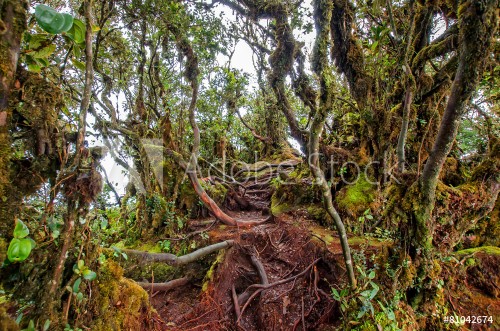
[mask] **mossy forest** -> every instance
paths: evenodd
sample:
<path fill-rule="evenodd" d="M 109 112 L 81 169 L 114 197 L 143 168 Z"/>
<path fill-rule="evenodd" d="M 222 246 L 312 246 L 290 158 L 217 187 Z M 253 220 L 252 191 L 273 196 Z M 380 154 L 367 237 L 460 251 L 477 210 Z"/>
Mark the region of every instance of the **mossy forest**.
<path fill-rule="evenodd" d="M 500 330 L 500 63 L 500 0 L 0 0 L 0 331 L 55 331 L 324 330 L 393 331 L 400 330 Z"/>

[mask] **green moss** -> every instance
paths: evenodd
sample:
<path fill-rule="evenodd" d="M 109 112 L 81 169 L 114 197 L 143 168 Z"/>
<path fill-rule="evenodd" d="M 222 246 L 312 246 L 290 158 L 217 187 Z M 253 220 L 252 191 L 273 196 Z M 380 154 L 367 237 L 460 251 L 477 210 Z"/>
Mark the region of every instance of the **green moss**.
<path fill-rule="evenodd" d="M 324 208 L 321 204 L 312 204 L 307 207 L 307 212 L 310 218 L 320 222 L 324 220 L 328 217 L 326 212 Z"/>
<path fill-rule="evenodd" d="M 148 263 L 143 265 L 138 263 L 138 261 L 132 261 L 126 264 L 122 262 L 121 264 L 125 267 L 125 277 L 137 280 L 141 280 L 145 279 L 151 281 L 154 279 L 155 282 L 166 282 L 181 276 L 182 270 L 178 268 L 171 266 L 165 263 Z"/>
<path fill-rule="evenodd" d="M 199 201 L 198 196 L 194 190 L 190 181 L 185 181 L 181 184 L 180 191 L 180 195 L 179 208 L 184 210 L 191 213 L 195 206 L 196 208 L 196 203 Z"/>
<path fill-rule="evenodd" d="M 148 294 L 138 285 L 134 282 L 123 277 L 123 270 L 119 265 L 112 261 L 108 261 L 103 267 L 99 273 L 97 280 L 98 286 L 97 298 L 93 301 L 95 306 L 93 307 L 94 313 L 92 322 L 90 329 L 98 331 L 135 330 L 140 330 L 144 319 L 149 319 L 154 310 L 150 307 Z"/>
<path fill-rule="evenodd" d="M 347 210 L 354 214 L 357 214 L 369 208 L 370 203 L 374 201 L 376 185 L 369 183 L 362 175 L 357 182 L 344 188 L 343 188 L 335 198 L 340 208 Z"/>
<path fill-rule="evenodd" d="M 373 247 L 381 247 L 386 246 L 391 243 L 387 241 L 383 241 L 375 238 L 365 237 L 352 237 L 347 239 L 350 246 L 358 246 L 366 244 L 367 245 Z"/>
<path fill-rule="evenodd" d="M 218 204 L 222 204 L 225 200 L 227 192 L 227 188 L 223 185 L 221 183 L 217 183 L 214 185 L 209 185 L 205 183 L 202 183 L 202 185 L 205 189 L 206 190 L 208 195 Z"/>
<path fill-rule="evenodd" d="M 4 261 L 6 258 L 7 247 L 8 247 L 7 243 L 4 238 L 1 238 L 0 236 L 0 261 Z"/>
<path fill-rule="evenodd" d="M 162 251 L 161 247 L 158 243 L 146 242 L 145 242 L 136 247 L 135 249 L 142 251 L 146 251 L 152 253 L 161 253 Z"/>
<path fill-rule="evenodd" d="M 223 261 L 225 256 L 226 250 L 220 250 L 217 255 L 217 256 L 215 260 L 211 265 L 209 269 L 205 275 L 203 282 L 202 289 L 203 292 L 207 291 L 209 284 L 213 279 L 217 266 Z"/>
<path fill-rule="evenodd" d="M 272 196 L 271 199 L 271 211 L 272 215 L 277 216 L 281 214 L 289 211 L 292 210 L 292 206 L 286 201 L 283 201 L 278 195 L 277 191 L 275 191 Z"/>
<path fill-rule="evenodd" d="M 321 226 L 315 224 L 311 224 L 308 228 L 311 232 L 312 236 L 320 239 L 326 243 L 328 245 L 332 244 L 335 240 L 335 237 L 333 236 L 331 231 Z"/>
<path fill-rule="evenodd" d="M 489 246 L 480 246 L 482 247 L 471 248 L 455 252 L 454 254 L 459 255 L 468 255 L 481 252 L 489 255 L 493 255 L 500 256 L 500 249 L 499 247 Z"/>

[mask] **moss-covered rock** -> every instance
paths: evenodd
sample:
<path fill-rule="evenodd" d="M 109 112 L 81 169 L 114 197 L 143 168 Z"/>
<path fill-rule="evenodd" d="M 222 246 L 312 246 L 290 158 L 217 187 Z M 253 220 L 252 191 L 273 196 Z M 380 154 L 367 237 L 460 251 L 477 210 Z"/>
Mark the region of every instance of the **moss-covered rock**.
<path fill-rule="evenodd" d="M 358 215 L 370 208 L 370 203 L 374 202 L 376 190 L 376 186 L 368 182 L 364 177 L 365 176 L 361 176 L 355 183 L 344 188 L 338 193 L 335 199 L 339 207 L 344 210 L 353 215 Z"/>

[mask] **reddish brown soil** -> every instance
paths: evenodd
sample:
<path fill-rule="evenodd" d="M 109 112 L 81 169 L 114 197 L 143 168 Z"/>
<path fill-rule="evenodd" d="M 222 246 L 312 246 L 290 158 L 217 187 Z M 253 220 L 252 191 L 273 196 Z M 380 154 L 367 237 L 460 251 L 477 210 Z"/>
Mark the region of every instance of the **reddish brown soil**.
<path fill-rule="evenodd" d="M 233 330 L 238 328 L 246 330 L 300 330 L 305 325 L 307 329 L 316 329 L 320 326 L 333 321 L 337 310 L 336 304 L 329 295 L 330 289 L 329 283 L 341 284 L 344 272 L 339 266 L 335 256 L 312 242 L 310 234 L 306 227 L 297 227 L 284 221 L 273 222 L 248 229 L 233 229 L 218 234 L 218 229 L 211 232 L 211 237 L 220 240 L 231 236 L 239 242 L 228 250 L 223 261 L 218 267 L 206 291 L 202 292 L 200 288 L 192 285 L 172 292 L 154 296 L 153 303 L 160 315 L 175 330 Z M 317 259 L 321 259 L 302 276 L 285 283 L 269 288 L 240 308 L 245 308 L 238 323 L 231 294 L 233 284 L 237 294 L 243 293 L 250 285 L 262 283 L 250 259 L 251 254 L 256 256 L 262 263 L 270 283 L 289 278 L 302 272 Z"/>

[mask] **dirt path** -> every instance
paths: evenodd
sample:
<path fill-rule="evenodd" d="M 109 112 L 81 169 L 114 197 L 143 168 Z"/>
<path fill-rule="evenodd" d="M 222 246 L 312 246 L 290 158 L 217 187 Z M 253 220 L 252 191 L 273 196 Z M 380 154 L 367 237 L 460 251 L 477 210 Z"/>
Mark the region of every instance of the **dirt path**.
<path fill-rule="evenodd" d="M 248 203 L 247 210 L 227 211 L 231 216 L 242 222 L 268 219 L 267 223 L 249 228 L 233 228 L 222 225 L 214 225 L 208 232 L 211 243 L 232 239 L 237 243 L 225 252 L 221 252 L 203 281 L 191 283 L 165 293 L 153 293 L 151 297 L 152 303 L 170 330 L 305 330 L 318 329 L 323 325 L 332 324 L 339 312 L 337 303 L 330 296 L 330 284 L 345 286 L 345 271 L 342 266 L 342 256 L 340 244 L 332 231 L 317 231 L 312 222 L 299 215 L 282 215 L 278 219 L 269 215 L 270 201 L 273 191 L 271 180 L 279 174 L 264 172 L 244 182 L 238 189 L 239 196 Z M 192 231 L 199 230 L 212 220 L 194 221 Z M 282 170 L 288 173 L 291 169 Z"/>

